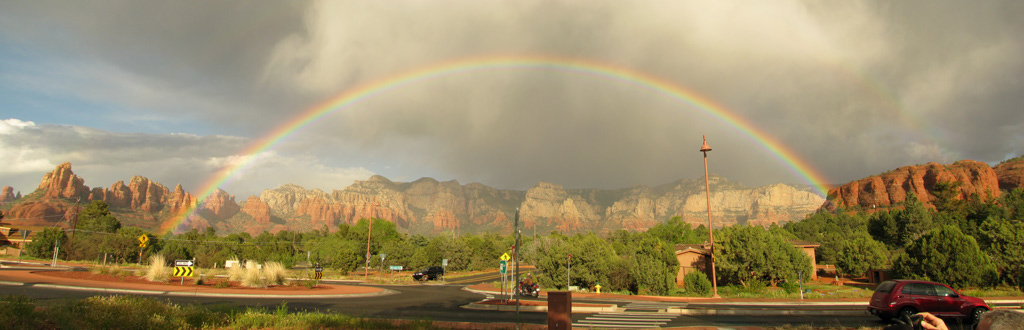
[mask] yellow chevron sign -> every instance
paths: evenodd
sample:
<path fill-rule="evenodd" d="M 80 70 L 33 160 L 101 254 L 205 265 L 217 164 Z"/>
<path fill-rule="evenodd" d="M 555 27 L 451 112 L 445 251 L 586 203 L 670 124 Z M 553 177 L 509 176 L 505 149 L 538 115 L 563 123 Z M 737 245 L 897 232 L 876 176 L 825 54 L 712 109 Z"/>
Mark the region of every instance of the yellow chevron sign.
<path fill-rule="evenodd" d="M 176 266 L 175 268 L 174 266 L 174 271 L 173 276 L 178 277 L 193 277 L 194 267 L 190 266 Z"/>
<path fill-rule="evenodd" d="M 320 271 L 316 271 L 315 274 L 315 279 L 317 280 L 321 280 L 322 278 L 322 272 Z"/>

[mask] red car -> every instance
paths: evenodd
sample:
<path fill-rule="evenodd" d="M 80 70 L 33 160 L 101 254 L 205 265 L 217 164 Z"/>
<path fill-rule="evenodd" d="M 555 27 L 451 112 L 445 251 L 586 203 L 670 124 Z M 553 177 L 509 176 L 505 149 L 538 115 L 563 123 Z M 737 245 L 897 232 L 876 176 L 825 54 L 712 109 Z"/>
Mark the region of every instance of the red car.
<path fill-rule="evenodd" d="M 905 315 L 911 315 L 921 312 L 927 312 L 942 317 L 964 317 L 969 318 L 969 322 L 977 322 L 983 314 L 991 309 L 983 299 L 961 295 L 947 285 L 928 281 L 910 280 L 893 280 L 883 282 L 877 287 L 869 303 L 868 311 L 885 321 Z"/>

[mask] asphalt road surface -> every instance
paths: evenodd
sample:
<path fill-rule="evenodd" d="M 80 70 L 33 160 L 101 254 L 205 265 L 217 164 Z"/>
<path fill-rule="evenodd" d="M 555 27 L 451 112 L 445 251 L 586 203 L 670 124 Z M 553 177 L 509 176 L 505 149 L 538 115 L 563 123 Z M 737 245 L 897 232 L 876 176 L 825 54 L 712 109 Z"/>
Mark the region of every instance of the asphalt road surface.
<path fill-rule="evenodd" d="M 485 295 L 462 290 L 463 285 L 446 284 L 442 285 L 434 282 L 419 285 L 403 286 L 379 286 L 399 293 L 380 296 L 324 299 L 296 298 L 281 299 L 218 297 L 197 297 L 148 295 L 160 299 L 165 299 L 178 304 L 195 304 L 224 307 L 252 307 L 273 309 L 286 302 L 290 311 L 309 311 L 336 312 L 356 316 L 375 318 L 448 321 L 483 323 L 514 323 L 547 324 L 546 313 L 522 312 L 517 316 L 515 312 L 482 311 L 465 309 L 461 306 L 484 299 Z M 886 325 L 875 318 L 867 316 L 842 317 L 828 316 L 689 316 L 661 313 L 655 311 L 671 304 L 628 301 L 611 301 L 627 309 L 625 313 L 573 314 L 573 326 L 599 328 L 603 327 L 620 328 L 633 326 L 646 327 L 670 327 L 705 326 L 720 327 L 806 325 L 817 327 L 878 327 Z M 41 304 L 47 304 L 70 298 L 81 298 L 106 294 L 99 292 L 80 290 L 0 285 L 0 295 L 12 294 L 29 296 Z M 951 320 L 951 329 L 956 329 L 955 320 Z M 574 302 L 589 302 L 584 299 L 574 299 Z"/>

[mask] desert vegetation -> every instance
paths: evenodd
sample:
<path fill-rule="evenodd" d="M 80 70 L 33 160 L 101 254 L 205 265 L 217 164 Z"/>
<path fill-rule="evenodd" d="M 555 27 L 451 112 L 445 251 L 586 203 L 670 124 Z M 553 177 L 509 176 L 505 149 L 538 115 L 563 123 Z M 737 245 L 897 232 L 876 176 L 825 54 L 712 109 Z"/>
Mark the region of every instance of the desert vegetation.
<path fill-rule="evenodd" d="M 1024 285 L 1024 257 L 1018 252 L 1024 249 L 1024 189 L 1008 190 L 999 199 L 958 198 L 956 183 L 940 183 L 933 189 L 937 200 L 927 206 L 911 194 L 901 205 L 871 213 L 861 210 L 822 211 L 782 226 L 731 226 L 715 230 L 718 283 L 723 292 L 748 292 L 770 287 L 789 288 L 814 272 L 807 257 L 793 247 L 793 240 L 820 244 L 815 253 L 819 264 L 834 265 L 841 277 L 862 277 L 869 269 L 891 269 L 896 277 L 936 280 L 961 288 L 991 288 L 1003 285 L 1017 290 Z M 286 270 L 296 265 L 318 264 L 335 277 L 357 272 L 368 262 L 370 268 L 386 273 L 389 266 L 402 266 L 406 272 L 440 264 L 446 258 L 448 272 L 496 269 L 500 254 L 511 252 L 515 236 L 496 233 L 428 236 L 403 234 L 392 222 L 373 218 L 369 260 L 365 259 L 370 219 L 302 233 L 287 231 L 252 236 L 243 232 L 219 236 L 213 228 L 157 237 L 138 228 L 113 223 L 101 204 L 96 203 L 95 221 L 83 215 L 82 223 L 93 231 L 79 231 L 72 243 L 62 229 L 43 230 L 27 250 L 29 254 L 48 259 L 58 241 L 61 259 L 100 261 L 105 256 L 116 262 L 138 262 L 138 236 L 149 235 L 150 244 L 141 249 L 143 257 L 165 256 L 164 262 L 150 260 L 150 267 L 178 259 L 196 259 L 197 267 L 221 269 L 227 260 L 245 260 L 247 265 L 227 270 L 230 280 L 257 287 L 284 283 Z M 564 235 L 557 232 L 521 237 L 521 260 L 542 270 L 536 281 L 545 289 L 564 289 L 567 285 L 590 289 L 599 283 L 604 291 L 656 295 L 678 294 L 705 295 L 703 288 L 677 288 L 674 281 L 679 266 L 674 255 L 677 244 L 697 244 L 707 242 L 708 232 L 704 226 L 694 227 L 674 217 L 643 232 L 619 230 L 600 235 L 595 233 Z M 572 255 L 571 274 L 568 270 L 568 255 Z"/>

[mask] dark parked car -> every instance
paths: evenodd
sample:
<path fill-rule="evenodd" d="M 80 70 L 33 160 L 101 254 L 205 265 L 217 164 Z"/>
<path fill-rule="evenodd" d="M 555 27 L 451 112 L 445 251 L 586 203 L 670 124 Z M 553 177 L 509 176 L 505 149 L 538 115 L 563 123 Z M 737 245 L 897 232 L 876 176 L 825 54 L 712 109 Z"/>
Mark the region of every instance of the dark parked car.
<path fill-rule="evenodd" d="M 963 296 L 948 286 L 943 284 L 933 282 L 914 280 L 895 280 L 882 282 L 876 289 L 869 303 L 868 311 L 886 321 L 906 315 L 911 315 L 921 312 L 927 312 L 942 317 L 962 317 L 969 318 L 969 322 L 977 322 L 983 314 L 991 309 L 984 300 L 975 297 Z"/>
<path fill-rule="evenodd" d="M 444 275 L 444 268 L 439 266 L 430 266 L 432 267 L 427 267 L 417 272 L 412 275 L 415 280 L 429 280 L 436 279 Z"/>

